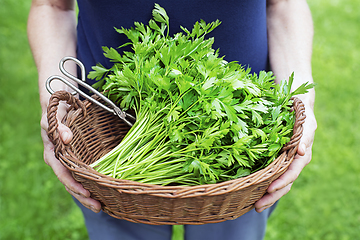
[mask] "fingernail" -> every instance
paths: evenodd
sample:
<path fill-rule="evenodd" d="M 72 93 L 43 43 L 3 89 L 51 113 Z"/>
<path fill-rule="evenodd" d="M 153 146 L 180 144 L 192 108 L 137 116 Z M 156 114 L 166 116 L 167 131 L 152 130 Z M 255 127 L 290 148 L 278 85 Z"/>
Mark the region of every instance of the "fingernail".
<path fill-rule="evenodd" d="M 67 142 L 69 139 L 69 134 L 66 132 L 64 132 L 60 135 L 62 136 L 62 140 L 65 142 Z"/>
<path fill-rule="evenodd" d="M 84 194 L 85 193 L 80 192 L 79 195 L 85 198 L 87 198 L 89 197 Z"/>
<path fill-rule="evenodd" d="M 255 210 L 259 213 L 260 213 L 266 208 L 263 207 L 263 208 Z"/>
<path fill-rule="evenodd" d="M 90 206 L 91 210 L 96 213 L 100 212 L 93 206 Z"/>

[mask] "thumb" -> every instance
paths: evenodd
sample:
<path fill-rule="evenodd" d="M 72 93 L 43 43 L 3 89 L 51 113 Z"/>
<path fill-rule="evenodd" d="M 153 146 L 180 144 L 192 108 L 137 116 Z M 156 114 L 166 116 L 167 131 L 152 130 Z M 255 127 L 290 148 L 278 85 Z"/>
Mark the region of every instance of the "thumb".
<path fill-rule="evenodd" d="M 61 123 L 59 123 L 58 128 L 59 133 L 62 140 L 65 144 L 71 143 L 69 142 L 72 140 L 73 136 L 73 134 L 71 130 L 65 125 Z"/>
<path fill-rule="evenodd" d="M 303 143 L 300 143 L 298 148 L 297 153 L 302 156 L 304 156 L 306 152 L 306 144 L 302 142 Z"/>

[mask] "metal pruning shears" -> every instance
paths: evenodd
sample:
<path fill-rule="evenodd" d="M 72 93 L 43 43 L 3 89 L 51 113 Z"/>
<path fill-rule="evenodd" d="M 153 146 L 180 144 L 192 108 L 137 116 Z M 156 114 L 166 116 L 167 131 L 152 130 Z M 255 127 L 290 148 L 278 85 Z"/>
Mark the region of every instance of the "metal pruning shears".
<path fill-rule="evenodd" d="M 60 62 L 59 67 L 61 72 L 67 77 L 90 91 L 94 94 L 101 98 L 104 102 L 108 104 L 110 107 L 107 106 L 98 101 L 82 91 L 80 89 L 64 78 L 60 76 L 52 76 L 47 79 L 46 84 L 46 88 L 50 94 L 53 94 L 54 92 L 50 85 L 51 81 L 55 80 L 59 80 L 63 82 L 67 85 L 74 90 L 73 95 L 78 94 L 87 99 L 93 103 L 112 113 L 117 116 L 130 126 L 132 126 L 136 119 L 134 116 L 123 111 L 118 107 L 113 102 L 98 91 L 86 83 L 85 68 L 83 64 L 77 59 L 73 57 L 64 57 Z M 80 67 L 81 73 L 81 79 L 74 76 L 67 71 L 66 71 L 64 66 L 65 62 L 70 60 L 73 61 Z"/>

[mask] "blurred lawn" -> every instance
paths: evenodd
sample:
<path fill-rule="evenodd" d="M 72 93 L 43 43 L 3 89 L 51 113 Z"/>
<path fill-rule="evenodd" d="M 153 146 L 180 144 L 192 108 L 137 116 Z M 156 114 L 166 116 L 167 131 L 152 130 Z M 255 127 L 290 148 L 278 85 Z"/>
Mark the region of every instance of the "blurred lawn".
<path fill-rule="evenodd" d="M 316 134 L 312 163 L 308 165 L 294 184 L 290 193 L 283 197 L 269 222 L 266 240 L 309 239 L 329 240 L 358 239 L 360 232 L 360 166 L 358 159 L 360 152 L 360 134 L 358 120 L 360 116 L 360 99 L 359 95 L 360 85 L 360 6 L 357 0 L 313 0 L 308 2 L 312 10 L 315 26 L 313 65 L 313 75 L 317 84 L 316 114 L 319 126 Z M 42 160 L 42 146 L 39 123 L 40 117 L 40 107 L 38 102 L 37 81 L 37 74 L 27 42 L 26 31 L 26 24 L 30 1 L 0 0 L 0 159 L 0 240 L 41 240 L 86 239 L 87 235 L 81 213 L 51 170 Z"/>
<path fill-rule="evenodd" d="M 82 218 L 82 215 L 72 201 L 70 196 L 48 166 L 43 161 L 39 122 L 41 113 L 38 97 L 37 74 L 28 45 L 26 33 L 26 27 L 27 17 L 31 1 L 0 0 L 0 110 L 0 236 L 1 240 L 79 239 L 86 239 L 87 235 Z"/>

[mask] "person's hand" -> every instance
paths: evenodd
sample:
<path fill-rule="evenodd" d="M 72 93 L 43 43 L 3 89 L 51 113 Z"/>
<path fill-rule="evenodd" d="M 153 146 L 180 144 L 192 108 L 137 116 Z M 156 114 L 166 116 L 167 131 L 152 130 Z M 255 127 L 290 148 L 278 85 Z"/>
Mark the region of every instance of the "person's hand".
<path fill-rule="evenodd" d="M 41 135 L 43 140 L 44 148 L 44 157 L 45 163 L 51 167 L 58 178 L 65 187 L 66 190 L 86 207 L 90 209 L 94 212 L 100 212 L 101 208 L 101 204 L 97 201 L 91 198 L 90 197 L 90 192 L 87 190 L 78 182 L 73 178 L 69 170 L 64 167 L 61 163 L 55 156 L 54 150 L 54 146 L 48 137 L 47 133 L 48 123 L 46 113 L 42 115 L 41 122 Z M 65 144 L 69 143 L 73 137 L 71 130 L 59 121 L 58 128 L 59 133 L 62 140 Z M 59 105 L 58 116 L 58 120 L 62 116 L 64 116 L 64 106 L 60 107 Z"/>
<path fill-rule="evenodd" d="M 313 110 L 310 106 L 305 106 L 305 111 L 306 117 L 305 122 L 303 125 L 303 135 L 300 142 L 296 155 L 293 161 L 285 173 L 272 183 L 270 185 L 267 190 L 267 193 L 259 200 L 255 204 L 255 211 L 260 212 L 270 207 L 278 200 L 283 196 L 289 192 L 293 183 L 298 177 L 301 172 L 306 165 L 310 163 L 312 155 L 312 147 L 314 139 L 315 132 L 317 125 Z"/>

